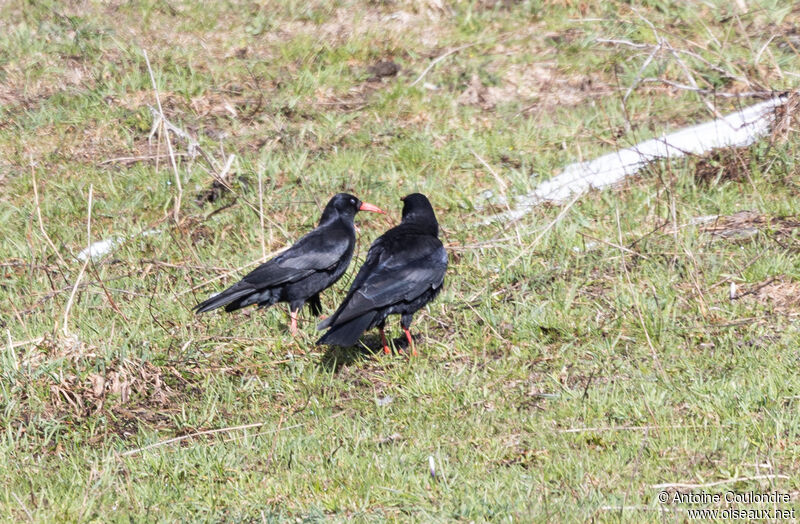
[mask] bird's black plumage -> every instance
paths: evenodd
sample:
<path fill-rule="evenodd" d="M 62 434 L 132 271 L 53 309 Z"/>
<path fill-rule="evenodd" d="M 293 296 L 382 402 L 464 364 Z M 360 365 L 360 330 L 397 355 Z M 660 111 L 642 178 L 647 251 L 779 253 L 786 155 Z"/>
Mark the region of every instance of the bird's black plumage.
<path fill-rule="evenodd" d="M 196 313 L 203 313 L 223 306 L 229 312 L 254 304 L 265 307 L 281 302 L 288 302 L 292 316 L 292 332 L 296 330 L 296 312 L 308 301 L 314 315 L 321 314 L 320 293 L 332 285 L 343 275 L 351 260 L 356 240 L 354 217 L 359 210 L 382 212 L 378 207 L 362 202 L 353 195 L 341 193 L 331 198 L 324 210 L 318 226 L 281 254 L 261 265 L 231 287 L 195 306 Z"/>
<path fill-rule="evenodd" d="M 318 329 L 328 329 L 327 333 L 319 339 L 318 344 L 353 346 L 364 331 L 376 327 L 380 328 L 382 337 L 386 318 L 392 314 L 401 314 L 401 324 L 411 345 L 412 341 L 408 330 L 414 313 L 436 297 L 441 290 L 447 265 L 447 254 L 438 237 L 438 225 L 433 208 L 425 195 L 417 193 L 405 197 L 401 224 L 389 230 L 372 244 L 363 265 L 356 276 L 346 297 L 334 314 L 318 325 Z M 384 350 L 388 349 L 384 340 Z"/>

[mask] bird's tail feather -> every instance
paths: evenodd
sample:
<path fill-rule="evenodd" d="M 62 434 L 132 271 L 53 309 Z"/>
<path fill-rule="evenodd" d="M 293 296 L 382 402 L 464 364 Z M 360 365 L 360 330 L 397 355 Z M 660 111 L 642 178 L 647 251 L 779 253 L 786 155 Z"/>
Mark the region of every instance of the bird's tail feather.
<path fill-rule="evenodd" d="M 317 341 L 317 345 L 332 345 L 336 346 L 347 347 L 355 345 L 361 335 L 369 326 L 377 313 L 373 311 L 342 324 L 331 327 L 330 330 Z"/>
<path fill-rule="evenodd" d="M 244 288 L 246 289 L 232 287 L 198 304 L 194 308 L 197 314 L 213 310 L 226 305 L 250 294 L 253 292 L 253 288 Z"/>

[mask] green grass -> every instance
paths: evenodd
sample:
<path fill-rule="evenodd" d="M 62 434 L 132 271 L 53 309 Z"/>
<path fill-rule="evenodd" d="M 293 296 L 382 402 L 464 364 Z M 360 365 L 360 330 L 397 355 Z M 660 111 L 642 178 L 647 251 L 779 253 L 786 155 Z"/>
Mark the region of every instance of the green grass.
<path fill-rule="evenodd" d="M 0 326 L 0 520 L 69 521 L 649 521 L 661 517 L 655 484 L 703 483 L 764 474 L 778 477 L 716 485 L 705 491 L 799 492 L 799 303 L 797 135 L 793 131 L 715 160 L 693 158 L 658 164 L 619 187 L 582 196 L 557 222 L 562 206 L 541 206 L 514 224 L 479 225 L 497 209 L 479 207 L 481 192 L 524 194 L 569 164 L 712 116 L 697 93 L 643 81 L 622 104 L 625 91 L 638 80 L 656 77 L 686 85 L 688 69 L 700 88 L 728 92 L 795 89 L 798 10 L 774 1 L 747 2 L 747 14 L 728 2 L 470 2 L 450 4 L 346 1 L 332 3 L 161 2 L 7 2 L 0 9 Z M 358 257 L 347 276 L 322 297 L 327 313 L 337 305 L 371 241 L 399 219 L 401 195 L 420 190 L 432 199 L 451 258 L 444 292 L 413 323 L 421 356 L 412 359 L 357 349 L 317 349 L 313 320 L 304 315 L 300 337 L 289 337 L 285 307 L 249 313 L 192 315 L 191 306 L 239 278 L 263 253 L 280 249 L 314 226 L 324 201 L 342 189 L 389 210 L 389 218 L 359 215 Z M 155 98 L 142 50 L 150 57 L 165 113 L 220 164 L 232 153 L 237 197 L 198 205 L 194 198 L 214 181 L 204 158 L 177 158 L 183 191 L 178 223 L 172 213 L 178 193 L 169 159 L 113 160 L 166 154 L 164 139 L 147 140 Z M 128 240 L 81 273 L 90 187 L 93 194 L 91 241 L 121 235 Z M 669 44 L 692 55 L 661 52 L 642 70 L 650 50 L 597 39 Z M 369 65 L 390 58 L 402 67 L 398 77 L 369 83 Z M 476 74 L 486 89 L 484 104 L 468 105 L 460 97 Z M 709 97 L 723 114 L 752 101 Z M 411 85 L 434 58 L 469 43 L 434 66 L 420 83 Z M 692 218 L 720 214 L 720 235 Z M 258 176 L 263 180 L 264 231 L 258 218 Z M 686 519 L 685 507 L 668 506 L 664 518 Z M 34 192 L 35 179 L 43 227 L 56 250 L 41 231 Z M 127 454 L 173 437 L 189 438 Z M 473 153 L 492 165 L 504 187 Z M 740 298 L 729 299 L 731 281 Z M 375 349 L 375 333 L 363 340 Z"/>

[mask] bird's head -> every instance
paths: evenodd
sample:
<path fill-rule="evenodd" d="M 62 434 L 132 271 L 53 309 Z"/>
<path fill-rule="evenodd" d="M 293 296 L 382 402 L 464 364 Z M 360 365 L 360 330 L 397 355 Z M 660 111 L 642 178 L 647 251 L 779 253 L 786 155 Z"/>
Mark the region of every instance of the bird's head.
<path fill-rule="evenodd" d="M 438 223 L 432 205 L 426 196 L 420 193 L 414 193 L 401 198 L 403 202 L 402 219 L 402 223 L 412 223 L 424 229 L 431 234 L 438 237 Z"/>
<path fill-rule="evenodd" d="M 324 209 L 321 221 L 322 222 L 335 216 L 346 216 L 353 217 L 359 211 L 367 211 L 385 214 L 385 212 L 376 206 L 362 201 L 350 194 L 346 193 L 340 193 L 333 196 Z"/>

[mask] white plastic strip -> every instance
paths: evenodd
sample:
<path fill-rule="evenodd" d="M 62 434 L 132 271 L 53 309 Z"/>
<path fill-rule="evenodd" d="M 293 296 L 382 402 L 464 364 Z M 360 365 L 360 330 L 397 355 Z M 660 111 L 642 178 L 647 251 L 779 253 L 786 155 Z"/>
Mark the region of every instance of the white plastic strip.
<path fill-rule="evenodd" d="M 125 236 L 116 235 L 106 239 L 92 243 L 92 244 L 78 253 L 77 258 L 82 261 L 85 261 L 90 258 L 95 261 L 101 258 L 112 251 L 126 240 Z M 155 229 L 151 229 L 130 237 L 133 238 L 139 236 L 151 236 L 160 233 L 160 231 Z"/>
<path fill-rule="evenodd" d="M 543 202 L 564 202 L 575 194 L 612 185 L 637 172 L 654 160 L 665 158 L 677 158 L 689 154 L 702 154 L 720 147 L 742 147 L 750 145 L 768 132 L 774 119 L 774 110 L 786 102 L 788 97 L 777 97 L 770 100 L 748 107 L 719 119 L 682 129 L 676 132 L 642 142 L 634 146 L 610 153 L 590 161 L 570 164 L 558 175 L 540 184 L 533 192 L 515 198 L 515 207 L 509 211 L 489 218 L 487 222 L 516 220 L 529 212 L 531 208 Z"/>

